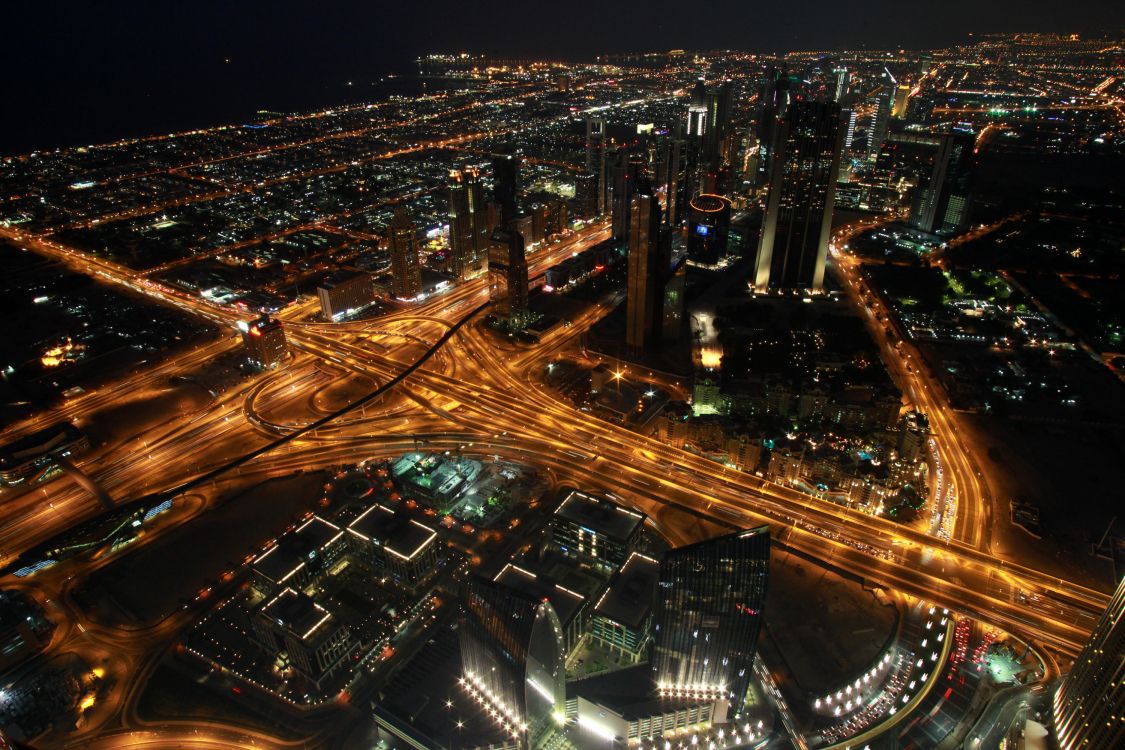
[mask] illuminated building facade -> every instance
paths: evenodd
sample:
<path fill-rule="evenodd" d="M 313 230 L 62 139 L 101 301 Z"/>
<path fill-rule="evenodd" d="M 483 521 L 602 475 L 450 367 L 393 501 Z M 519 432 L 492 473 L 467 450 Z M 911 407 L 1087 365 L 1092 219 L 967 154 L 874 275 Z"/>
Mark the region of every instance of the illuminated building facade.
<path fill-rule="evenodd" d="M 704 193 L 693 198 L 689 203 L 688 226 L 688 257 L 692 262 L 704 265 L 714 265 L 726 256 L 731 214 L 731 202 L 723 196 Z"/>
<path fill-rule="evenodd" d="M 594 186 L 594 202 L 590 216 L 604 214 L 607 209 L 608 186 L 607 181 L 607 138 L 605 121 L 601 119 L 586 119 L 586 155 L 585 171 L 587 175 L 592 175 Z"/>
<path fill-rule="evenodd" d="M 760 290 L 775 288 L 820 290 L 823 284 L 840 156 L 841 123 L 839 106 L 835 103 L 806 101 L 792 104 L 779 125 L 778 146 L 773 158 L 765 216 L 759 242 L 753 285 Z"/>
<path fill-rule="evenodd" d="M 570 493 L 555 512 L 551 524 L 551 545 L 564 555 L 579 562 L 608 572 L 618 569 L 635 549 L 639 541 L 646 516 L 618 505 L 607 499 L 593 496 L 576 490 Z"/>
<path fill-rule="evenodd" d="M 347 545 L 353 557 L 377 572 L 385 574 L 401 586 L 412 592 L 428 581 L 437 568 L 439 548 L 436 531 L 419 522 L 376 503 L 365 511 L 347 526 Z"/>
<path fill-rule="evenodd" d="M 1063 681 L 1054 698 L 1054 720 L 1056 737 L 1061 750 L 1095 750 L 1125 747 L 1125 580 L 1123 578 L 1070 672 Z"/>
<path fill-rule="evenodd" d="M 942 235 L 952 235 L 965 228 L 968 223 L 971 180 L 974 157 L 974 138 L 970 133 L 945 133 L 939 141 L 929 182 L 919 194 L 912 208 L 910 220 L 911 225 L 923 232 Z"/>
<path fill-rule="evenodd" d="M 494 201 L 500 206 L 500 226 L 504 226 L 515 220 L 518 216 L 519 210 L 519 184 L 521 156 L 515 146 L 505 145 L 492 157 L 493 177 L 493 187 Z"/>
<path fill-rule="evenodd" d="M 247 358 L 253 365 L 263 369 L 275 367 L 284 359 L 287 349 L 286 337 L 282 323 L 278 320 L 263 316 L 244 325 L 239 325 L 242 335 Z"/>
<path fill-rule="evenodd" d="M 524 237 L 513 225 L 507 230 L 496 230 L 492 235 L 488 261 L 489 295 L 495 315 L 507 321 L 510 327 L 520 328 L 527 322 L 529 315 L 529 298 L 528 275 Z"/>
<path fill-rule="evenodd" d="M 347 656 L 357 644 L 346 626 L 341 623 L 327 610 L 304 593 L 287 587 L 261 605 L 251 623 L 254 636 L 267 652 L 276 655 L 280 666 L 290 668 L 318 687 L 344 664 Z"/>
<path fill-rule="evenodd" d="M 339 271 L 325 278 L 318 287 L 317 291 L 323 315 L 327 320 L 334 320 L 365 308 L 374 302 L 374 289 L 371 278 L 368 274 L 360 272 Z"/>
<path fill-rule="evenodd" d="M 537 748 L 552 735 L 565 716 L 564 638 L 559 619 L 550 602 L 481 576 L 473 576 L 465 582 L 462 604 L 463 621 L 459 629 L 464 687 L 495 713 L 497 720 L 522 747 Z"/>
<path fill-rule="evenodd" d="M 625 343 L 630 351 L 636 353 L 653 349 L 660 341 L 663 323 L 662 309 L 663 301 L 662 288 L 670 263 L 670 236 L 663 231 L 659 201 L 655 195 L 638 194 L 632 198 L 631 218 L 632 224 L 629 237 L 626 338 Z"/>
<path fill-rule="evenodd" d="M 594 606 L 590 623 L 590 637 L 598 644 L 632 664 L 640 663 L 646 655 L 652 638 L 652 613 L 657 587 L 660 566 L 658 560 L 634 551 L 619 571 L 615 573 L 608 586 Z"/>
<path fill-rule="evenodd" d="M 451 182 L 449 190 L 449 220 L 451 261 L 450 270 L 457 279 L 464 280 L 473 277 L 482 270 L 490 234 L 487 205 L 484 201 L 479 173 L 475 166 L 451 172 Z"/>
<path fill-rule="evenodd" d="M 668 551 L 661 562 L 654 623 L 654 646 L 653 671 L 658 691 L 663 695 L 711 696 L 728 699 L 736 712 L 744 701 L 751 678 L 751 669 L 762 621 L 762 608 L 765 600 L 770 550 L 768 527 L 763 526 Z"/>
<path fill-rule="evenodd" d="M 395 211 L 393 218 L 388 227 L 388 235 L 390 246 L 392 281 L 392 292 L 395 297 L 401 299 L 414 299 L 421 294 L 422 289 L 417 227 L 407 216 L 404 210 L 400 208 Z"/>

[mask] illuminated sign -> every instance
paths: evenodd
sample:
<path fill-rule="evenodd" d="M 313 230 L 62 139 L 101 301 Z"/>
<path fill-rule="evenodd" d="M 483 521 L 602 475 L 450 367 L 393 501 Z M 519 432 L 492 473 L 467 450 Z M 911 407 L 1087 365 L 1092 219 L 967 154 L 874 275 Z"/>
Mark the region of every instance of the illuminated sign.
<path fill-rule="evenodd" d="M 710 228 L 706 225 L 701 224 L 696 226 L 696 233 L 701 236 L 706 236 L 710 233 Z"/>

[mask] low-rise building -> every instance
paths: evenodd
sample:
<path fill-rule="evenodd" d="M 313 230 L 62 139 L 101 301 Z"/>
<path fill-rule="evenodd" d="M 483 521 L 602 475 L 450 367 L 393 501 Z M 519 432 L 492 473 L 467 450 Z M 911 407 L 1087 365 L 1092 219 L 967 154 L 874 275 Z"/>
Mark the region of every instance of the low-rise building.
<path fill-rule="evenodd" d="M 554 547 L 564 555 L 585 564 L 610 572 L 621 566 L 637 546 L 646 517 L 645 514 L 627 509 L 607 499 L 593 496 L 576 490 L 570 493 L 555 512 L 551 525 L 551 540 Z"/>

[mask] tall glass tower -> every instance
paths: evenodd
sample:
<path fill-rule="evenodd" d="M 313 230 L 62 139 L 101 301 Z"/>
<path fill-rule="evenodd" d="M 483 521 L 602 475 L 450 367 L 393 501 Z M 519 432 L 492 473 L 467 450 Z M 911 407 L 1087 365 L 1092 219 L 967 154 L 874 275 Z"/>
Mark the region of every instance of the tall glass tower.
<path fill-rule="evenodd" d="M 770 548 L 768 527 L 763 526 L 672 550 L 666 554 L 660 565 L 658 596 L 654 620 L 655 647 L 652 667 L 660 695 L 729 699 L 735 711 L 744 703 L 762 620 L 762 610 L 766 592 Z"/>
<path fill-rule="evenodd" d="M 1125 748 L 1125 579 L 1123 579 L 1069 674 L 1062 683 L 1054 698 L 1054 723 L 1059 746 L 1063 750 Z"/>

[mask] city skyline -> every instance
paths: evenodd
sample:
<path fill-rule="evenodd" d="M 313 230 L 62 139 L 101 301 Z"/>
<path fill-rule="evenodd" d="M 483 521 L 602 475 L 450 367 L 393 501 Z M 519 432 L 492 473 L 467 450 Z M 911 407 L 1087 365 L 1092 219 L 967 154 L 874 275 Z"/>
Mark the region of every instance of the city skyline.
<path fill-rule="evenodd" d="M 1125 425 L 1122 276 L 1125 265 L 1125 37 L 1028 32 L 962 35 L 959 43 L 918 50 L 889 18 L 858 34 L 827 6 L 803 31 L 834 23 L 842 49 L 776 52 L 653 47 L 674 12 L 657 4 L 642 23 L 615 25 L 612 7 L 567 60 L 528 37 L 476 54 L 446 45 L 409 56 L 410 72 L 332 102 L 254 112 L 201 128 L 189 117 L 158 134 L 0 157 L 0 309 L 7 331 L 0 376 L 0 747 L 381 750 L 630 750 L 870 748 L 1113 750 L 1125 730 L 1122 690 L 1125 542 L 1116 500 Z M 462 16 L 436 4 L 369 16 L 344 3 L 307 25 L 308 40 L 350 18 L 335 40 L 345 46 L 377 16 L 404 46 L 438 44 Z M 164 19 L 207 25 L 211 9 L 142 12 L 114 34 Z M 718 44 L 746 11 L 716 4 L 706 39 Z M 494 36 L 548 12 L 538 7 L 489 25 Z M 889 28 L 901 44 L 875 51 L 862 41 Z M 240 33 L 241 8 L 203 54 Z M 112 78 L 123 92 L 162 66 Z M 459 37 L 479 40 L 474 14 Z M 336 64 L 308 59 L 310 77 Z M 424 11 L 434 33 L 414 31 Z"/>

